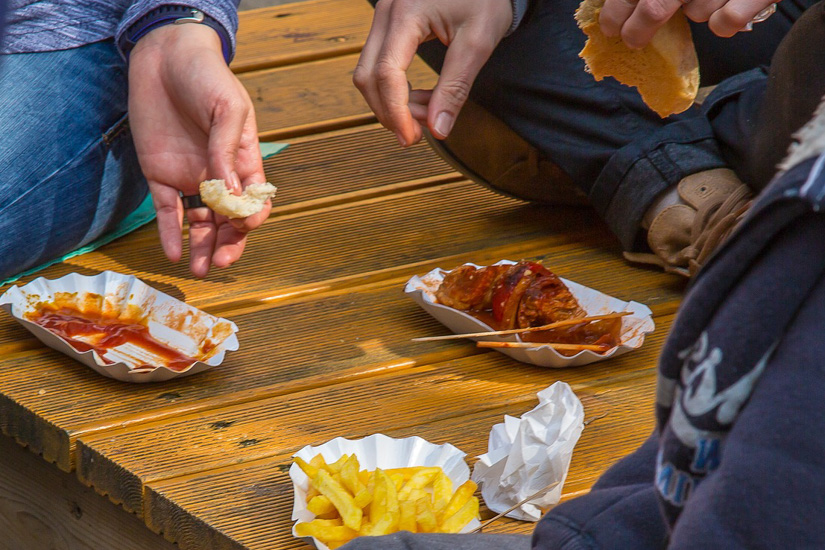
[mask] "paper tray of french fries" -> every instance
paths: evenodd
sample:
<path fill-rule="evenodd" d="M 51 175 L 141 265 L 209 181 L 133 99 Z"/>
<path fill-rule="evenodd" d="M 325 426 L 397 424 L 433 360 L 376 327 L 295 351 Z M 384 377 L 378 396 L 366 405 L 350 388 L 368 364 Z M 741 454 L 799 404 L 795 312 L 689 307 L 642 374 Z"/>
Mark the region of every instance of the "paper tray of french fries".
<path fill-rule="evenodd" d="M 448 274 L 459 269 L 469 270 L 468 279 L 463 289 L 470 289 L 480 296 L 486 292 L 486 300 L 496 306 L 496 289 L 483 289 L 483 274 L 479 275 L 479 271 L 488 268 L 469 263 L 451 270 L 437 268 L 422 276 L 413 276 L 405 285 L 405 293 L 427 312 L 451 330 L 454 335 L 414 338 L 418 341 L 456 339 L 461 335 L 476 341 L 479 347 L 491 347 L 521 362 L 547 367 L 570 367 L 583 365 L 618 356 L 641 347 L 647 334 L 655 329 L 650 308 L 641 303 L 622 300 L 550 273 L 555 280 L 563 283 L 580 308 L 579 317 L 555 323 L 575 327 L 582 318 L 603 323 L 618 322 L 614 344 L 602 345 L 567 343 L 556 344 L 526 341 L 524 329 L 499 330 L 484 320 L 494 320 L 491 312 L 475 312 L 468 306 L 464 310 L 441 303 L 437 296 Z M 502 260 L 492 266 L 514 266 L 523 264 L 545 269 L 535 262 L 517 262 Z M 541 295 L 534 292 L 535 309 L 543 308 Z M 515 306 L 513 316 L 522 316 L 523 306 Z M 530 331 L 542 328 L 530 326 Z M 462 307 L 471 302 L 466 299 Z"/>
<path fill-rule="evenodd" d="M 337 438 L 322 445 L 305 447 L 296 453 L 289 474 L 294 487 L 293 535 L 304 539 L 322 550 L 336 548 L 359 536 L 377 536 L 398 531 L 455 533 L 471 531 L 480 525 L 478 518 L 479 500 L 474 495 L 477 485 L 469 479 L 470 471 L 464 459 L 465 454 L 451 444 L 435 445 L 419 437 L 396 439 L 380 433 L 358 440 Z"/>

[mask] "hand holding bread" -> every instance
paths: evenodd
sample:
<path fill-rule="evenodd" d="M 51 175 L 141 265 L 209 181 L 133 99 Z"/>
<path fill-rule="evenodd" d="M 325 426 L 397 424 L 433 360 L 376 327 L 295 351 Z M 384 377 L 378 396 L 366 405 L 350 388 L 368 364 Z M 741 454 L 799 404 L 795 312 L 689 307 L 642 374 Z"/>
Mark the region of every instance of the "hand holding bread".
<path fill-rule="evenodd" d="M 767 19 L 775 10 L 775 1 L 766 0 L 584 0 L 575 14 L 577 23 L 588 37 L 585 47 L 579 54 L 585 61 L 587 70 L 598 80 L 610 75 L 623 84 L 637 87 L 645 103 L 662 117 L 684 111 L 692 105 L 698 91 L 699 79 L 698 62 L 688 20 L 707 23 L 711 31 L 722 37 L 729 37 L 739 32 L 751 30 L 753 24 Z"/>
<path fill-rule="evenodd" d="M 635 1 L 618 0 L 605 0 L 600 16 L 601 29 L 609 37 L 621 36 L 624 42 L 632 48 L 641 48 L 648 44 L 654 35 L 671 17 L 680 12 L 690 20 L 699 23 L 706 23 L 714 34 L 721 37 L 730 37 L 742 31 L 751 30 L 751 23 L 765 20 L 765 9 L 775 4 L 774 0 L 642 0 Z"/>
<path fill-rule="evenodd" d="M 610 75 L 623 84 L 636 87 L 647 105 L 663 118 L 672 114 L 683 112 L 692 105 L 698 91 L 699 81 L 698 61 L 688 21 L 681 12 L 677 12 L 662 26 L 656 31 L 649 43 L 640 49 L 631 49 L 619 36 L 609 37 L 604 33 L 600 24 L 600 13 L 606 5 L 606 0 L 584 0 L 576 12 L 576 19 L 579 26 L 588 37 L 585 47 L 579 54 L 585 61 L 587 69 L 598 81 Z"/>
<path fill-rule="evenodd" d="M 231 220 L 206 208 L 184 208 L 180 196 L 192 196 L 198 193 L 198 182 L 208 178 L 226 178 L 235 192 L 265 179 L 258 141 L 254 109 L 248 94 L 224 61 L 220 40 L 214 30 L 204 25 L 167 25 L 148 32 L 131 51 L 129 67 L 129 111 L 131 128 L 140 165 L 149 186 L 157 215 L 157 224 L 161 244 L 168 259 L 175 262 L 183 255 L 183 216 L 189 221 L 188 231 L 190 270 L 196 277 L 206 276 L 212 266 L 226 267 L 238 260 L 244 251 L 247 234 L 264 223 L 269 213 L 266 203 L 258 207 L 255 214 L 238 220 Z"/>

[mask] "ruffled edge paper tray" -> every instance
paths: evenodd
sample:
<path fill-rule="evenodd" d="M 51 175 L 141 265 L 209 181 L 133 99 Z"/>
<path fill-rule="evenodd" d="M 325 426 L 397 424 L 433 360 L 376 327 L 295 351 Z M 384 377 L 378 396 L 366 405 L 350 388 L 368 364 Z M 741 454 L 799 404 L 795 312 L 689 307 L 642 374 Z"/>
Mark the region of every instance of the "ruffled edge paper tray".
<path fill-rule="evenodd" d="M 455 488 L 470 479 L 470 470 L 464 458 L 466 454 L 449 443 L 437 445 L 417 436 L 402 438 L 394 438 L 378 433 L 356 440 L 339 437 L 318 446 L 307 445 L 293 455 L 309 462 L 318 453 L 322 454 L 327 463 L 332 463 L 345 454 L 355 454 L 358 459 L 361 469 L 371 470 L 421 466 L 440 466 Z M 297 464 L 293 463 L 288 472 L 293 484 L 294 496 L 292 519 L 298 523 L 311 521 L 316 517 L 307 508 L 306 494 L 309 488 L 309 479 Z M 315 546 L 320 550 L 328 550 L 327 546 L 313 537 L 298 537 L 293 526 L 293 535 Z M 463 528 L 461 532 L 468 532 L 480 526 L 479 519 L 474 519 Z"/>
<path fill-rule="evenodd" d="M 647 306 L 633 301 L 627 302 L 566 279 L 561 278 L 589 316 L 628 311 L 633 313 L 622 318 L 621 344 L 601 354 L 586 349 L 571 356 L 564 356 L 551 347 L 537 343 L 535 348 L 496 348 L 496 350 L 509 356 L 518 361 L 544 367 L 562 368 L 584 365 L 618 356 L 638 348 L 643 344 L 645 335 L 653 331 L 655 327 L 651 311 Z M 405 285 L 405 292 L 426 311 L 456 334 L 462 334 L 493 331 L 491 327 L 471 315 L 436 302 L 435 294 L 448 270 L 437 268 L 422 276 L 413 276 Z M 521 342 L 520 336 L 516 335 L 485 337 L 486 340 Z M 514 264 L 509 260 L 500 260 L 497 264 Z"/>
<path fill-rule="evenodd" d="M 23 286 L 10 287 L 0 298 L 0 305 L 44 344 L 88 366 L 101 375 L 127 382 L 157 382 L 201 372 L 222 363 L 226 351 L 238 350 L 237 327 L 233 322 L 213 316 L 157 290 L 135 277 L 109 271 L 92 276 L 85 276 L 74 273 L 52 280 L 41 277 Z M 136 368 L 137 364 L 130 364 L 130 358 L 140 356 L 140 350 L 112 348 L 107 354 L 108 363 L 94 350 L 80 352 L 57 334 L 25 318 L 27 313 L 35 310 L 39 304 L 53 302 L 57 293 L 77 303 L 81 312 L 85 300 L 96 301 L 99 309 L 114 317 L 120 317 L 119 312 L 136 307 L 143 313 L 150 335 L 159 342 L 198 360 L 183 370 L 173 370 L 161 364 L 153 368 Z M 200 353 L 204 343 L 209 343 L 209 351 Z"/>

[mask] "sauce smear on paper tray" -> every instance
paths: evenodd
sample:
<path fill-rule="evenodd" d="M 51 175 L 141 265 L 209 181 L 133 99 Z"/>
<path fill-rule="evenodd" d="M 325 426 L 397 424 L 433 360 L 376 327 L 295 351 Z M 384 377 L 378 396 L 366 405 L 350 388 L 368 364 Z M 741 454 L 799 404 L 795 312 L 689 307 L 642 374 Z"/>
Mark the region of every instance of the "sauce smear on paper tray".
<path fill-rule="evenodd" d="M 162 365 L 174 371 L 183 371 L 197 360 L 187 356 L 153 338 L 145 325 L 78 311 L 72 308 L 63 307 L 55 309 L 45 306 L 26 316 L 29 320 L 45 328 L 64 339 L 73 347 L 80 352 L 95 350 L 102 359 L 108 363 L 115 362 L 104 356 L 108 350 L 129 344 L 139 348 L 158 360 L 158 364 L 148 365 L 132 365 L 134 369 L 152 368 Z"/>

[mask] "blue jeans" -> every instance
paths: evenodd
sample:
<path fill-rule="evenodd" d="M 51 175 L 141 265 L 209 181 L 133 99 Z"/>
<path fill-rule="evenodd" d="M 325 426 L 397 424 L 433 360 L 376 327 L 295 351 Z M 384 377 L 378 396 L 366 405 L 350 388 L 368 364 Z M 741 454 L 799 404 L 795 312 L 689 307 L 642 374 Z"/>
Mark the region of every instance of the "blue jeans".
<path fill-rule="evenodd" d="M 751 170 L 745 164 L 748 157 L 728 154 L 743 150 L 751 129 L 741 121 L 755 121 L 767 78 L 762 67 L 768 65 L 777 47 L 802 12 L 815 3 L 811 0 L 783 0 L 771 18 L 754 26 L 754 30 L 725 40 L 712 34 L 704 23 L 692 25 L 702 77 L 702 86 L 721 83 L 710 99 L 716 109 L 694 107 L 683 113 L 662 119 L 645 106 L 636 91 L 610 78 L 598 82 L 584 70 L 584 62 L 578 57 L 586 38 L 572 17 L 581 0 L 533 0 L 530 11 L 518 29 L 502 41 L 481 71 L 470 94 L 474 101 L 494 114 L 566 172 L 589 197 L 592 204 L 627 250 L 645 249 L 644 234 L 639 231 L 640 221 L 656 196 L 692 173 L 725 166 L 731 167 L 750 185 Z M 421 45 L 419 53 L 436 71 L 440 70 L 446 48 L 436 40 Z M 768 182 L 757 182 L 757 188 Z"/>
<path fill-rule="evenodd" d="M 42 53 L 0 55 L 0 235 L 0 280 L 31 267 L 61 256 L 103 235 L 136 208 L 148 194 L 148 187 L 139 167 L 127 120 L 127 69 L 111 39 L 68 50 Z"/>

